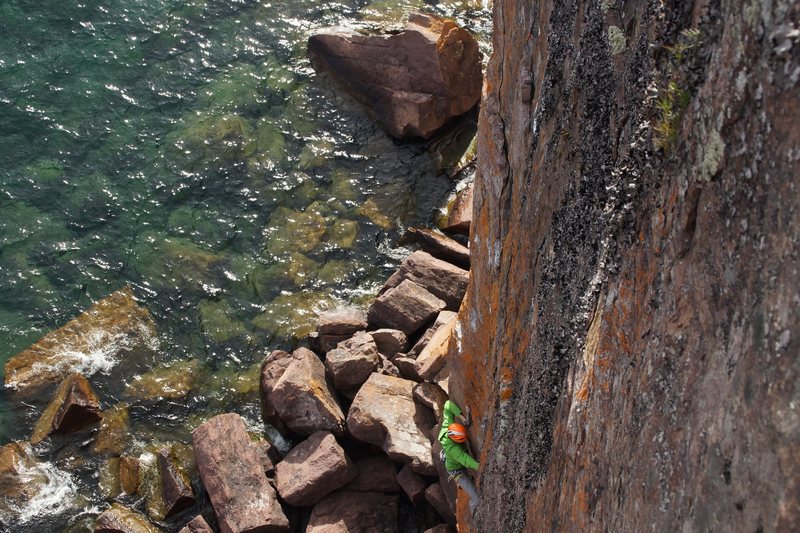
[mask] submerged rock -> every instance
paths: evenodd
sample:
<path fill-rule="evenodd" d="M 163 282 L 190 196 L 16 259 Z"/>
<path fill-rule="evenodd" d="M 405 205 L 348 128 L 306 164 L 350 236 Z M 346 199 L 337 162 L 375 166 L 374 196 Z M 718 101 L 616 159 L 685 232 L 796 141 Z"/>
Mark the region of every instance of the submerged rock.
<path fill-rule="evenodd" d="M 31 444 L 37 444 L 50 435 L 67 433 L 80 430 L 101 420 L 102 416 L 100 408 L 99 400 L 85 377 L 79 374 L 74 374 L 63 380 L 52 400 L 48 405 L 35 426 L 31 440 Z"/>
<path fill-rule="evenodd" d="M 399 285 L 386 291 L 373 302 L 368 311 L 369 322 L 377 326 L 401 330 L 407 335 L 411 335 L 430 322 L 439 312 L 445 308 L 446 303 L 432 294 L 416 283 L 410 280 L 403 280 Z"/>
<path fill-rule="evenodd" d="M 244 422 L 239 415 L 230 413 L 215 416 L 194 430 L 192 437 L 199 473 L 216 513 L 220 529 L 224 533 L 247 531 L 288 531 L 289 523 L 281 508 L 274 490 L 268 482 L 260 463 L 257 451 L 247 432 Z"/>
<path fill-rule="evenodd" d="M 200 370 L 200 364 L 197 359 L 186 361 L 173 362 L 141 375 L 135 376 L 128 384 L 125 391 L 127 397 L 140 400 L 173 399 L 183 398 L 190 392 L 196 381 Z"/>
<path fill-rule="evenodd" d="M 413 389 L 416 383 L 405 379 L 377 374 L 372 374 L 356 395 L 350 408 L 347 419 L 347 427 L 353 437 L 368 443 L 381 447 L 391 459 L 408 464 L 417 472 L 427 475 L 435 475 L 436 471 L 432 461 L 430 440 L 427 435 L 429 431 L 435 424 L 431 411 L 427 408 L 416 403 L 413 397 Z"/>
<path fill-rule="evenodd" d="M 316 533 L 349 532 L 354 531 L 391 533 L 398 532 L 398 514 L 399 496 L 373 492 L 358 492 L 343 490 L 331 494 L 314 506 L 307 526 L 306 533 Z"/>
<path fill-rule="evenodd" d="M 114 502 L 110 508 L 101 514 L 95 523 L 94 533 L 156 533 L 161 530 L 154 526 L 143 516 L 129 508 Z"/>
<path fill-rule="evenodd" d="M 481 58 L 477 43 L 470 33 L 452 21 L 425 14 L 414 13 L 409 16 L 405 31 L 395 34 L 368 36 L 338 28 L 323 30 L 310 37 L 308 47 L 318 64 L 330 72 L 357 100 L 366 105 L 374 118 L 383 125 L 390 134 L 398 138 L 411 137 L 429 138 L 448 121 L 472 108 L 480 99 L 482 83 Z"/>
<path fill-rule="evenodd" d="M 92 447 L 92 452 L 101 455 L 119 455 L 123 452 L 130 437 L 129 430 L 129 405 L 126 403 L 119 403 L 114 406 L 104 411 L 101 424 Z"/>
<path fill-rule="evenodd" d="M 130 289 L 125 288 L 96 303 L 89 309 L 62 327 L 48 334 L 34 345 L 8 360 L 5 365 L 5 385 L 21 396 L 30 396 L 76 371 L 88 374 L 98 370 L 107 370 L 124 357 L 136 357 L 153 350 L 156 342 L 156 329 L 148 311 L 137 304 Z"/>
<path fill-rule="evenodd" d="M 38 463 L 31 455 L 29 446 L 24 443 L 13 442 L 0 447 L 0 511 L 4 515 L 8 515 L 12 507 L 21 507 L 31 500 L 47 485 L 48 480 L 45 473 L 36 468 Z"/>
<path fill-rule="evenodd" d="M 270 218 L 267 230 L 268 237 L 266 248 L 270 254 L 277 255 L 289 252 L 299 252 L 306 253 L 315 249 L 320 243 L 326 232 L 326 222 L 324 217 L 312 209 L 307 209 L 303 211 L 295 211 L 281 206 L 276 209 Z"/>
<path fill-rule="evenodd" d="M 131 495 L 137 493 L 139 487 L 141 474 L 140 463 L 138 457 L 124 456 L 119 458 L 119 480 L 121 490 L 127 494 Z"/>

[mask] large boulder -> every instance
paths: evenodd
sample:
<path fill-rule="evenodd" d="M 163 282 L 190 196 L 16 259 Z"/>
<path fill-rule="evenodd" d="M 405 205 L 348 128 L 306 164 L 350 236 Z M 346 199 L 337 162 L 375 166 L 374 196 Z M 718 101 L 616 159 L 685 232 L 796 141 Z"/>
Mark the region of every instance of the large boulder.
<path fill-rule="evenodd" d="M 425 494 L 428 484 L 421 476 L 416 473 L 406 464 L 397 475 L 397 481 L 412 503 L 416 508 L 426 501 Z"/>
<path fill-rule="evenodd" d="M 31 439 L 32 444 L 37 444 L 47 437 L 54 434 L 63 434 L 80 430 L 101 420 L 102 416 L 98 398 L 85 377 L 79 374 L 72 374 L 63 380 L 55 394 L 36 424 Z"/>
<path fill-rule="evenodd" d="M 368 311 L 369 322 L 377 326 L 401 330 L 407 335 L 411 335 L 429 323 L 446 305 L 444 301 L 438 298 L 416 283 L 406 279 L 397 286 L 386 291 L 373 302 Z"/>
<path fill-rule="evenodd" d="M 419 376 L 424 380 L 433 380 L 446 363 L 446 358 L 451 340 L 452 340 L 457 322 L 457 317 L 453 317 L 449 323 L 442 326 L 435 332 L 428 343 L 417 358 L 416 363 Z"/>
<path fill-rule="evenodd" d="M 309 435 L 317 431 L 329 431 L 338 435 L 344 432 L 344 414 L 326 380 L 325 367 L 317 355 L 305 348 L 298 348 L 293 354 L 292 361 L 269 393 L 270 402 L 274 407 L 278 415 L 289 430 L 301 435 Z"/>
<path fill-rule="evenodd" d="M 440 421 L 443 416 L 444 403 L 449 399 L 447 393 L 437 383 L 424 382 L 416 385 L 413 390 L 413 395 L 415 399 L 433 411 L 436 420 Z"/>
<path fill-rule="evenodd" d="M 169 517 L 195 504 L 195 497 L 194 492 L 188 480 L 185 475 L 178 466 L 172 455 L 172 450 L 168 447 L 159 452 L 157 459 L 162 485 L 162 493 L 165 509 L 165 517 Z"/>
<path fill-rule="evenodd" d="M 343 307 L 321 312 L 318 317 L 318 331 L 320 335 L 352 335 L 358 331 L 367 329 L 367 319 L 366 312 L 361 309 L 353 307 Z"/>
<path fill-rule="evenodd" d="M 420 337 L 414 345 L 412 346 L 407 355 L 416 359 L 422 352 L 438 329 L 447 324 L 458 315 L 452 311 L 444 310 L 440 312 L 435 321 Z"/>
<path fill-rule="evenodd" d="M 425 491 L 425 498 L 448 524 L 456 525 L 456 518 L 454 513 L 449 504 L 444 491 L 440 483 L 437 482 L 429 486 Z"/>
<path fill-rule="evenodd" d="M 481 58 L 477 43 L 470 33 L 450 21 L 430 15 L 415 13 L 410 15 L 405 31 L 397 34 L 379 35 L 365 35 L 339 28 L 321 30 L 309 38 L 308 48 L 318 65 L 326 69 L 359 101 L 368 107 L 371 114 L 395 137 L 430 137 L 449 120 L 468 111 L 479 101 L 482 87 Z"/>
<path fill-rule="evenodd" d="M 260 393 L 262 416 L 265 422 L 276 427 L 279 431 L 284 432 L 286 429 L 278 414 L 274 404 L 271 400 L 271 394 L 275 385 L 293 360 L 292 354 L 282 350 L 275 350 L 266 356 L 262 363 L 260 373 Z"/>
<path fill-rule="evenodd" d="M 267 480 L 259 460 L 258 453 L 248 434 L 243 420 L 239 415 L 230 413 L 215 416 L 194 430 L 192 436 L 198 471 L 211 501 L 222 533 L 234 533 L 252 531 L 276 532 L 288 530 L 289 523 L 278 501 L 274 490 Z"/>
<path fill-rule="evenodd" d="M 399 244 L 416 243 L 424 251 L 440 259 L 451 263 L 464 269 L 469 269 L 470 265 L 470 249 L 441 233 L 425 228 L 412 228 L 408 229 L 401 239 Z"/>
<path fill-rule="evenodd" d="M 346 484 L 356 476 L 357 471 L 355 466 L 330 432 L 316 432 L 296 447 L 277 465 L 275 483 L 278 492 L 283 500 L 293 506 L 311 506 L 328 494 Z"/>
<path fill-rule="evenodd" d="M 399 496 L 373 492 L 359 492 L 342 490 L 333 493 L 322 500 L 313 507 L 305 533 L 365 533 L 376 532 L 389 533 L 398 532 L 398 514 Z"/>
<path fill-rule="evenodd" d="M 213 533 L 213 531 L 205 520 L 202 515 L 198 515 L 193 519 L 183 528 L 178 533 Z"/>
<path fill-rule="evenodd" d="M 129 508 L 117 503 L 113 503 L 110 508 L 103 512 L 96 520 L 94 530 L 95 533 L 156 533 L 160 530 L 151 524 L 145 517 Z"/>
<path fill-rule="evenodd" d="M 366 381 L 370 374 L 378 369 L 380 360 L 376 344 L 369 333 L 358 333 L 349 339 L 340 343 L 337 347 L 326 354 L 325 365 L 337 390 L 347 390 L 359 387 Z"/>
<path fill-rule="evenodd" d="M 377 330 L 369 332 L 373 339 L 380 353 L 390 359 L 399 353 L 405 353 L 409 347 L 409 341 L 407 335 L 399 330 L 386 328 L 382 328 Z"/>
<path fill-rule="evenodd" d="M 99 430 L 96 435 L 91 449 L 93 453 L 109 456 L 118 456 L 123 453 L 127 444 L 130 439 L 129 417 L 129 405 L 126 403 L 119 403 L 102 412 L 102 419 Z"/>
<path fill-rule="evenodd" d="M 442 229 L 449 232 L 458 233 L 469 236 L 473 212 L 473 195 L 474 183 L 470 183 L 467 187 L 458 193 L 450 207 L 447 215 L 441 226 Z"/>
<path fill-rule="evenodd" d="M 392 460 L 408 464 L 417 472 L 427 475 L 435 475 L 436 471 L 431 455 L 431 447 L 427 434 L 435 422 L 430 410 L 414 401 L 413 390 L 416 383 L 405 379 L 377 374 L 372 374 L 356 395 L 350 408 L 347 420 L 347 427 L 353 437 L 368 443 L 381 447 Z"/>
<path fill-rule="evenodd" d="M 400 487 L 398 483 L 397 474 L 397 469 L 394 462 L 387 457 L 382 455 L 377 455 L 354 461 L 357 473 L 353 480 L 343 487 L 343 490 L 391 493 L 399 491 Z"/>
<path fill-rule="evenodd" d="M 396 272 L 389 278 L 382 289 L 382 292 L 398 286 L 403 280 L 410 280 L 425 288 L 428 292 L 445 301 L 448 310 L 457 311 L 466 292 L 469 279 L 469 272 L 450 263 L 436 258 L 424 251 L 418 250 L 407 257 Z"/>
<path fill-rule="evenodd" d="M 148 311 L 137 304 L 130 289 L 126 288 L 116 292 L 95 304 L 89 309 L 57 330 L 51 332 L 29 348 L 8 360 L 5 365 L 5 386 L 15 390 L 17 395 L 25 397 L 33 396 L 49 385 L 57 383 L 73 372 L 80 371 L 85 374 L 100 370 L 107 370 L 126 357 L 138 358 L 156 347 L 156 329 Z"/>

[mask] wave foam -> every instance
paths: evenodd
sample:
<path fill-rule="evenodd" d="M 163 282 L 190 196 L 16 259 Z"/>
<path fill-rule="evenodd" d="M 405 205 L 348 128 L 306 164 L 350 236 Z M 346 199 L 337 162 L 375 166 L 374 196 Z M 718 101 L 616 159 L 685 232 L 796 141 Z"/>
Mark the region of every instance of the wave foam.
<path fill-rule="evenodd" d="M 61 514 L 75 506 L 78 492 L 77 484 L 69 473 L 61 470 L 51 463 L 37 463 L 33 466 L 19 465 L 19 475 L 21 483 L 28 484 L 40 484 L 40 488 L 29 501 L 21 502 L 8 502 L 8 505 L 3 505 L 0 514 L 0 522 L 22 525 L 43 517 Z"/>

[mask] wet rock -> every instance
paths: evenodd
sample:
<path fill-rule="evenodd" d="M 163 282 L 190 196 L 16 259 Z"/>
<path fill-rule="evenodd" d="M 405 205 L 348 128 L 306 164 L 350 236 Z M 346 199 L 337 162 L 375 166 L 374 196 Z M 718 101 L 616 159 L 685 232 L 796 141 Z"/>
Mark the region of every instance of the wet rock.
<path fill-rule="evenodd" d="M 298 506 L 311 506 L 328 494 L 346 484 L 356 476 L 357 472 L 354 464 L 345 453 L 332 434 L 327 432 L 316 432 L 289 452 L 276 468 L 275 486 L 282 499 L 291 505 Z"/>
<path fill-rule="evenodd" d="M 470 266 L 470 253 L 469 248 L 438 232 L 424 228 L 409 228 L 400 240 L 400 244 L 415 243 L 419 245 L 422 250 L 437 258 L 468 270 Z"/>
<path fill-rule="evenodd" d="M 401 377 L 417 382 L 422 381 L 417 371 L 416 360 L 410 357 L 400 355 L 392 359 L 393 364 L 397 367 L 400 373 Z"/>
<path fill-rule="evenodd" d="M 426 433 L 435 423 L 430 410 L 416 403 L 413 398 L 414 381 L 378 374 L 372 374 L 356 395 L 350 408 L 347 419 L 347 427 L 353 437 L 368 443 L 381 447 L 392 460 L 409 464 L 417 472 L 427 475 L 432 475 L 436 473 L 432 460 L 430 443 Z"/>
<path fill-rule="evenodd" d="M 350 482 L 343 487 L 343 490 L 367 492 L 372 492 L 393 493 L 399 491 L 400 487 L 398 484 L 397 473 L 397 469 L 394 462 L 382 455 L 377 455 L 355 461 L 356 475 Z"/>
<path fill-rule="evenodd" d="M 143 516 L 129 508 L 114 502 L 110 508 L 102 513 L 96 520 L 94 530 L 95 533 L 156 533 L 161 530 L 154 526 Z"/>
<path fill-rule="evenodd" d="M 288 521 L 281 508 L 274 490 L 269 484 L 259 461 L 257 451 L 248 434 L 243 420 L 236 414 L 216 415 L 193 431 L 192 438 L 199 473 L 216 513 L 220 529 L 224 533 L 261 530 L 265 531 L 287 531 Z"/>
<path fill-rule="evenodd" d="M 447 216 L 443 222 L 441 228 L 445 231 L 462 234 L 469 236 L 473 213 L 473 197 L 474 183 L 471 183 L 464 189 L 457 194 L 449 209 Z"/>
<path fill-rule="evenodd" d="M 313 533 L 380 532 L 389 533 L 398 532 L 398 510 L 399 500 L 398 496 L 374 492 L 359 492 L 343 490 L 332 493 L 313 507 L 306 531 L 306 533 Z"/>
<path fill-rule="evenodd" d="M 48 479 L 45 473 L 38 467 L 38 463 L 33 456 L 28 443 L 20 442 L 13 442 L 0 447 L 0 512 L 4 516 L 11 516 L 13 508 L 21 508 L 40 493 L 47 485 Z"/>
<path fill-rule="evenodd" d="M 356 334 L 349 339 L 340 343 L 337 347 L 326 354 L 325 366 L 333 380 L 335 388 L 339 390 L 355 389 L 363 384 L 372 372 L 378 369 L 380 360 L 376 345 L 371 335 L 363 332 Z"/>
<path fill-rule="evenodd" d="M 432 410 L 437 421 L 442 420 L 443 407 L 448 398 L 447 393 L 438 384 L 426 382 L 420 383 L 413 388 L 413 395 L 416 400 Z"/>
<path fill-rule="evenodd" d="M 378 352 L 390 359 L 399 353 L 404 353 L 408 350 L 409 344 L 408 337 L 402 331 L 394 329 L 384 328 L 369 332 L 375 342 Z"/>
<path fill-rule="evenodd" d="M 289 294 L 281 294 L 269 302 L 264 304 L 264 311 L 255 317 L 252 321 L 253 326 L 264 331 L 277 338 L 301 339 L 316 330 L 316 323 L 319 312 L 334 306 L 336 302 L 329 293 L 322 291 L 303 290 Z"/>
<path fill-rule="evenodd" d="M 482 81 L 480 54 L 476 41 L 469 33 L 451 21 L 413 12 L 409 17 L 405 31 L 392 35 L 363 35 L 336 28 L 319 31 L 309 39 L 309 50 L 317 60 L 318 65 L 326 69 L 359 101 L 366 105 L 373 116 L 395 137 L 431 137 L 435 131 L 451 119 L 466 112 L 476 104 L 480 97 Z"/>
<path fill-rule="evenodd" d="M 101 425 L 92 446 L 92 452 L 99 455 L 114 455 L 118 456 L 122 454 L 126 446 L 129 439 L 129 405 L 126 403 L 119 403 L 103 412 Z"/>
<path fill-rule="evenodd" d="M 35 426 L 31 440 L 31 444 L 37 444 L 50 435 L 74 432 L 96 423 L 102 419 L 99 400 L 85 377 L 79 374 L 72 374 L 62 381 L 52 400 L 48 405 Z"/>
<path fill-rule="evenodd" d="M 318 319 L 318 325 L 317 329 L 320 335 L 351 335 L 361 330 L 365 330 L 368 326 L 366 313 L 361 309 L 353 307 L 335 308 L 334 309 L 320 313 Z"/>
<path fill-rule="evenodd" d="M 301 435 L 309 435 L 317 431 L 329 431 L 340 435 L 344 429 L 344 415 L 334 395 L 329 388 L 326 380 L 325 367 L 317 355 L 305 348 L 298 348 L 292 355 L 292 360 L 268 394 L 269 401 L 274 407 L 277 414 L 289 430 Z"/>
<path fill-rule="evenodd" d="M 58 382 L 70 374 L 87 365 L 93 365 L 85 370 L 90 371 L 101 367 L 106 369 L 125 357 L 138 358 L 154 349 L 156 340 L 156 329 L 148 311 L 137 304 L 130 289 L 126 288 L 116 292 L 95 304 L 89 309 L 62 327 L 50 333 L 29 348 L 8 360 L 5 365 L 5 386 L 15 390 L 18 395 L 27 397 L 35 394 L 47 386 Z"/>
<path fill-rule="evenodd" d="M 370 307 L 368 312 L 369 322 L 379 327 L 384 327 L 401 330 L 407 335 L 413 334 L 432 320 L 446 306 L 445 302 L 436 297 L 419 285 L 409 280 L 403 280 L 398 286 L 389 289 L 377 298 Z"/>
<path fill-rule="evenodd" d="M 198 311 L 201 330 L 205 336 L 217 343 L 224 343 L 235 338 L 243 338 L 247 336 L 247 331 L 243 323 L 235 319 L 235 312 L 229 303 L 224 300 L 203 300 L 198 305 Z"/>
<path fill-rule="evenodd" d="M 138 457 L 124 456 L 119 459 L 119 478 L 121 490 L 127 494 L 131 495 L 137 493 L 139 488 L 141 475 L 140 463 Z"/>
<path fill-rule="evenodd" d="M 116 457 L 111 457 L 104 460 L 99 467 L 98 472 L 98 487 L 101 494 L 105 499 L 109 500 L 117 497 L 121 493 L 120 472 L 120 459 Z"/>
<path fill-rule="evenodd" d="M 345 220 L 337 220 L 334 224 L 328 238 L 328 242 L 344 249 L 351 249 L 358 235 L 358 231 L 359 227 L 357 221 Z"/>
<path fill-rule="evenodd" d="M 213 531 L 205 520 L 202 515 L 198 515 L 188 523 L 185 527 L 181 529 L 178 533 L 213 533 Z"/>
<path fill-rule="evenodd" d="M 456 520 L 455 515 L 448 502 L 442 488 L 441 484 L 437 482 L 429 486 L 425 491 L 425 498 L 446 522 L 452 525 L 456 525 Z"/>
<path fill-rule="evenodd" d="M 127 385 L 125 393 L 129 398 L 141 400 L 176 399 L 182 398 L 189 394 L 196 382 L 200 369 L 200 364 L 198 360 L 192 358 L 191 360 L 174 362 L 140 375 L 135 376 Z"/>
<path fill-rule="evenodd" d="M 386 230 L 393 228 L 395 224 L 392 219 L 383 212 L 374 199 L 370 198 L 361 205 L 358 209 L 358 213 L 371 221 L 375 225 Z"/>
<path fill-rule="evenodd" d="M 172 451 L 168 448 L 160 451 L 158 455 L 158 467 L 160 472 L 162 484 L 162 491 L 165 508 L 165 517 L 169 517 L 193 505 L 195 501 L 194 491 L 185 475 L 178 467 L 172 456 Z"/>
<path fill-rule="evenodd" d="M 326 223 L 324 217 L 312 210 L 296 211 L 281 206 L 275 209 L 270 218 L 266 232 L 268 236 L 266 248 L 270 254 L 278 255 L 292 251 L 306 253 L 315 249 L 321 242 L 326 232 Z"/>
<path fill-rule="evenodd" d="M 428 328 L 412 347 L 408 352 L 408 355 L 416 359 L 428 344 L 435 333 L 440 327 L 450 322 L 457 314 L 452 311 L 445 310 L 440 312 L 432 326 Z"/>
<path fill-rule="evenodd" d="M 421 476 L 416 473 L 406 464 L 397 475 L 397 481 L 412 503 L 416 508 L 426 501 L 425 492 L 428 484 Z"/>
<path fill-rule="evenodd" d="M 387 281 L 381 291 L 384 292 L 399 285 L 402 281 L 407 280 L 413 281 L 435 296 L 445 301 L 448 310 L 457 311 L 465 294 L 469 278 L 469 272 L 450 263 L 434 257 L 426 252 L 420 250 L 413 253 L 406 258 L 399 268 Z"/>
<path fill-rule="evenodd" d="M 418 373 L 423 380 L 432 380 L 445 365 L 447 355 L 451 340 L 453 336 L 457 319 L 454 317 L 449 323 L 442 326 L 435 332 L 428 343 L 417 358 L 416 363 Z"/>

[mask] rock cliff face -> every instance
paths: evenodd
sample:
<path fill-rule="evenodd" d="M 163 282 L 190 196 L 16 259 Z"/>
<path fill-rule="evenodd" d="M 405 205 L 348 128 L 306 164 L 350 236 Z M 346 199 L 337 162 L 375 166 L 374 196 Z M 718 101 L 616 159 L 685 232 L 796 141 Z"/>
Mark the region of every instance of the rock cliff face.
<path fill-rule="evenodd" d="M 790 1 L 704 0 L 680 2 L 601 0 L 494 1 L 495 35 L 483 95 L 471 241 L 472 273 L 450 354 L 450 396 L 473 407 L 472 441 L 482 465 L 478 483 L 483 505 L 471 524 L 478 531 L 759 531 L 800 529 L 800 345 L 800 278 L 798 274 L 800 121 L 799 4 Z M 459 522 L 469 523 L 461 502 Z"/>

